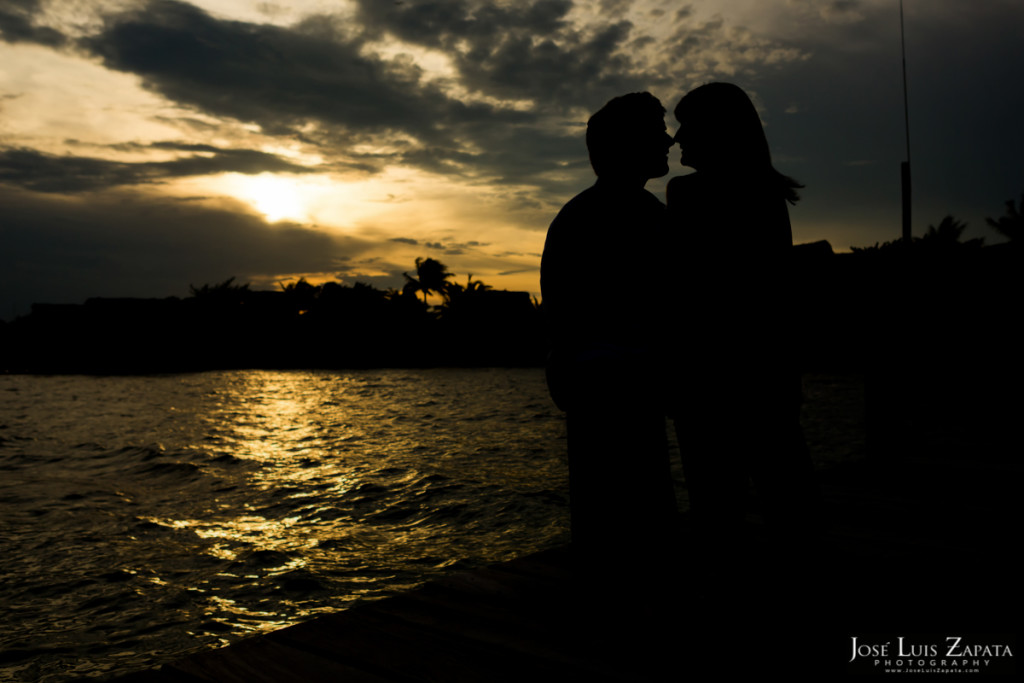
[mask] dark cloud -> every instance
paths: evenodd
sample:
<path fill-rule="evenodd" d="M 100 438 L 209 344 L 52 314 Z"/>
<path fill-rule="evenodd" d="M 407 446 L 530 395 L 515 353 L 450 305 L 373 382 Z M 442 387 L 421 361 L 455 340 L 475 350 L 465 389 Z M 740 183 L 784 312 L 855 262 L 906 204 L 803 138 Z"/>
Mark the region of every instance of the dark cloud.
<path fill-rule="evenodd" d="M 40 192 L 73 193 L 119 186 L 152 183 L 171 178 L 233 172 L 248 174 L 271 172 L 304 173 L 312 169 L 294 164 L 274 155 L 253 150 L 237 149 L 220 149 L 212 146 L 170 142 L 159 142 L 151 145 L 118 145 L 120 149 L 144 149 L 149 148 L 193 152 L 197 154 L 168 161 L 154 162 L 122 162 L 99 158 L 67 155 L 59 156 L 24 148 L 0 149 L 0 182 Z"/>
<path fill-rule="evenodd" d="M 41 12 L 41 0 L 4 0 L 0 7 L 0 39 L 6 42 L 13 43 L 23 42 L 40 44 L 52 47 L 58 47 L 66 44 L 66 38 L 61 32 L 49 27 L 37 25 L 33 18 Z"/>
<path fill-rule="evenodd" d="M 600 0 L 601 15 L 607 17 L 620 17 L 626 13 L 633 3 L 632 0 Z"/>
<path fill-rule="evenodd" d="M 518 274 L 537 271 L 538 271 L 540 267 L 539 265 L 535 267 L 519 269 L 503 271 L 499 272 L 498 275 L 503 276 Z"/>
<path fill-rule="evenodd" d="M 378 25 L 354 28 L 331 17 L 309 18 L 288 28 L 218 19 L 184 2 L 153 0 L 139 10 L 109 17 L 102 31 L 81 43 L 111 69 L 139 74 L 145 87 L 178 103 L 209 114 L 258 124 L 265 133 L 291 136 L 328 152 L 340 165 L 370 172 L 399 162 L 439 173 L 493 174 L 502 170 L 490 152 L 513 131 L 528 130 L 539 123 L 535 113 L 452 97 L 444 91 L 445 82 L 431 82 L 406 54 L 383 59 L 366 50 L 366 41 L 386 28 L 394 34 L 427 45 L 469 35 L 476 50 L 487 43 L 473 29 L 484 25 L 490 34 L 503 36 L 486 55 L 464 53 L 460 62 L 470 79 L 461 84 L 481 94 L 546 95 L 595 71 L 589 55 L 609 50 L 625 35 L 625 27 L 614 27 L 579 42 L 580 56 L 549 41 L 532 47 L 527 27 L 559 31 L 568 2 L 541 0 L 516 13 L 483 6 L 471 21 L 463 3 L 397 5 L 395 18 L 388 6 L 370 13 Z M 529 174 L 546 168 L 532 147 L 517 146 L 518 168 Z M 357 144 L 384 141 L 393 151 L 383 155 L 355 151 Z"/>
<path fill-rule="evenodd" d="M 691 17 L 694 13 L 693 7 L 691 4 L 687 4 L 677 10 L 674 16 L 673 22 L 678 22 Z"/>
<path fill-rule="evenodd" d="M 820 21 L 803 28 L 793 39 L 793 45 L 811 57 L 788 64 L 785 69 L 766 69 L 742 84 L 759 94 L 767 133 L 780 169 L 808 185 L 794 213 L 794 234 L 799 240 L 832 239 L 838 249 L 894 239 L 900 234 L 900 164 L 906 157 L 898 12 L 889 7 L 850 3 L 845 9 L 862 13 L 855 23 Z M 935 3 L 906 14 L 907 59 L 913 172 L 914 232 L 919 235 L 949 212 L 970 224 L 968 237 L 993 236 L 985 227 L 984 216 L 1000 212 L 1001 202 L 1024 189 L 1024 166 L 1020 162 L 1020 150 L 1024 149 L 1024 127 L 1019 125 L 1019 114 L 1024 108 L 1024 91 L 1017 87 L 1014 66 L 1024 62 L 1024 43 L 1015 35 L 1024 23 L 1024 4 L 1001 1 L 989 3 Z M 840 222 L 851 226 L 849 235 L 830 235 L 816 226 Z"/>
<path fill-rule="evenodd" d="M 862 11 L 864 3 L 860 0 L 830 0 L 829 2 L 823 3 L 819 11 L 824 18 L 835 20 L 854 20 L 862 18 L 861 9 Z"/>
<path fill-rule="evenodd" d="M 724 35 L 725 23 L 721 17 L 716 17 L 697 26 L 684 23 L 666 45 L 666 51 L 673 63 L 686 65 L 693 54 L 704 52 L 714 53 L 718 47 L 728 44 L 728 38 Z"/>
<path fill-rule="evenodd" d="M 82 43 L 102 60 L 107 67 L 140 75 L 146 87 L 173 100 L 209 113 L 259 124 L 266 132 L 292 134 L 309 121 L 339 126 L 353 135 L 403 133 L 425 141 L 450 140 L 445 124 L 496 116 L 491 107 L 465 103 L 449 98 L 436 87 L 423 82 L 421 69 L 409 59 L 401 56 L 388 60 L 362 54 L 363 40 L 332 29 L 332 19 L 309 20 L 290 28 L 218 19 L 187 3 L 170 0 L 152 0 L 140 10 L 110 17 L 103 31 Z"/>
<path fill-rule="evenodd" d="M 479 254 L 483 249 L 490 246 L 490 243 L 486 243 L 475 240 L 471 240 L 463 242 L 452 242 L 432 241 L 424 242 L 422 246 L 425 248 L 441 252 L 447 255 L 455 256 L 464 255 L 468 253 L 475 253 Z M 416 240 L 404 240 L 400 239 L 392 241 L 401 241 L 413 244 L 419 244 Z"/>
<path fill-rule="evenodd" d="M 419 241 L 413 238 L 398 237 L 392 238 L 388 241 L 406 244 L 415 246 L 419 244 Z"/>
<path fill-rule="evenodd" d="M 572 33 L 561 42 L 553 39 L 539 40 L 528 34 L 506 36 L 497 44 L 480 44 L 458 59 L 460 71 L 465 83 L 478 90 L 501 97 L 532 99 L 543 109 L 566 112 L 583 107 L 591 111 L 614 95 L 644 87 L 632 73 L 633 65 L 629 57 L 618 50 L 626 45 L 632 25 L 623 21 L 603 27 L 590 35 Z"/>
<path fill-rule="evenodd" d="M 370 173 L 398 163 L 441 174 L 491 178 L 540 186 L 548 174 L 566 175 L 565 159 L 586 162 L 581 136 L 556 124 L 567 111 L 591 112 L 615 95 L 643 88 L 624 49 L 630 38 L 631 24 L 622 21 L 584 31 L 570 27 L 564 18 L 573 5 L 567 0 L 540 0 L 512 8 L 460 0 L 448 2 L 361 3 L 356 23 L 322 15 L 288 27 L 222 20 L 181 1 L 153 0 L 138 10 L 109 17 L 102 31 L 81 44 L 111 68 L 140 75 L 144 86 L 178 103 L 209 114 L 258 124 L 264 132 L 291 136 L 324 151 L 337 166 Z M 404 54 L 389 58 L 374 56 L 366 41 L 391 36 L 426 47 L 443 49 L 454 61 L 460 86 L 471 98 L 460 100 L 443 90 L 450 84 L 426 79 L 420 67 Z M 484 101 L 484 96 L 529 103 L 528 107 L 503 107 Z M 360 143 L 388 142 L 388 153 L 366 153 Z M 130 176 L 130 169 L 120 168 L 110 172 Z M 587 175 L 586 165 L 574 165 Z"/>
<path fill-rule="evenodd" d="M 566 26 L 565 16 L 572 8 L 572 0 L 537 0 L 503 6 L 481 0 L 413 0 L 391 3 L 358 0 L 360 21 L 374 37 L 389 34 L 408 42 L 451 51 L 457 50 L 459 41 L 469 41 L 473 47 L 501 40 L 508 34 L 531 33 L 538 36 L 548 35 Z"/>
<path fill-rule="evenodd" d="M 0 202 L 4 207 L 3 229 L 0 233 L 0 308 L 4 316 L 27 313 L 28 305 L 35 302 L 77 303 L 91 296 L 154 296 L 185 295 L 189 284 L 216 283 L 234 275 L 240 281 L 301 273 L 334 273 L 346 259 L 359 256 L 374 245 L 293 224 L 270 224 L 238 205 L 217 206 L 138 193 L 112 192 L 72 197 L 41 195 L 0 188 Z"/>
<path fill-rule="evenodd" d="M 556 208 L 591 179 L 582 127 L 588 114 L 624 91 L 652 90 L 670 110 L 683 92 L 708 80 L 731 80 L 751 92 L 761 112 L 778 167 L 808 185 L 792 215 L 797 241 L 830 238 L 837 247 L 883 241 L 899 233 L 899 162 L 904 158 L 898 20 L 894 5 L 860 0 L 793 0 L 768 9 L 746 2 L 744 11 L 723 17 L 693 10 L 695 5 L 662 3 L 657 33 L 672 33 L 659 44 L 651 44 L 651 30 L 630 25 L 627 16 L 643 22 L 626 0 L 600 0 L 606 13 L 589 25 L 569 22 L 570 0 L 525 0 L 500 4 L 484 0 L 357 0 L 353 15 L 318 15 L 287 26 L 228 20 L 178 0 L 140 0 L 136 9 L 107 16 L 99 31 L 73 45 L 109 68 L 136 75 L 144 87 L 190 111 L 169 121 L 199 140 L 232 139 L 242 122 L 300 143 L 329 161 L 315 170 L 374 172 L 399 165 L 415 166 L 471 184 L 518 225 L 544 230 Z M 983 230 L 983 216 L 1001 213 L 1003 202 L 1024 188 L 1019 150 L 1024 148 L 1024 128 L 1017 122 L 1024 103 L 1015 70 L 1024 60 L 1018 27 L 1024 22 L 1024 6 L 1017 0 L 990 0 L 984 3 L 940 0 L 907 4 L 908 63 L 915 172 L 915 218 L 921 226 L 941 220 L 943 208 Z M 206 173 L 305 170 L 286 159 L 263 153 L 172 141 L 150 145 L 175 160 L 131 163 L 100 158 L 109 149 L 59 157 L 24 148 L 0 147 L 0 183 L 50 193 L 32 205 L 44 216 L 71 224 L 77 219 L 60 193 L 91 191 Z M 310 231 L 272 233 L 291 266 L 266 265 L 270 273 L 319 273 L 325 264 L 296 246 L 302 244 L 333 256 L 335 272 L 391 277 L 402 269 L 364 257 L 338 264 L 348 251 L 333 241 L 313 246 Z M 68 46 L 60 32 L 45 27 L 38 0 L 0 0 L 0 40 Z M 374 245 L 374 253 L 408 254 L 410 244 L 434 250 L 481 251 L 470 243 L 430 242 L 400 237 Z M 449 76 L 428 72 L 394 40 L 443 53 L 454 71 Z M 184 203 L 153 205 L 209 227 L 207 200 L 186 203 L 200 213 L 181 213 Z M 270 238 L 259 218 L 244 214 L 260 258 L 266 255 Z M 97 252 L 83 247 L 82 272 L 118 271 Z M 121 260 L 135 235 L 127 229 L 114 235 L 100 230 Z M 110 198 L 89 224 L 122 225 Z M 190 279 L 212 281 L 251 272 L 230 268 Z M 67 245 L 69 240 L 39 227 L 40 240 Z M 265 14 L 297 16 L 295 10 L 265 3 Z M 859 235 L 855 241 L 828 234 L 830 224 Z M 139 201 L 132 200 L 129 214 L 145 226 Z M 127 144 L 117 151 L 142 152 L 146 147 Z M 53 261 L 75 274 L 70 258 Z M 647 184 L 661 195 L 664 181 Z"/>
<path fill-rule="evenodd" d="M 467 0 L 388 3 L 361 1 L 355 22 L 322 15 L 287 27 L 218 19 L 186 3 L 173 0 L 153 0 L 138 10 L 109 17 L 102 31 L 81 44 L 111 68 L 138 74 L 147 88 L 181 104 L 210 114 L 258 124 L 264 132 L 293 136 L 326 152 L 339 166 L 370 172 L 399 163 L 446 175 L 486 176 L 512 183 L 545 184 L 544 174 L 565 173 L 564 160 L 586 161 L 580 137 L 554 123 L 569 111 L 583 119 L 615 95 L 648 87 L 628 55 L 631 26 L 626 20 L 582 30 L 566 23 L 570 0 L 543 0 L 507 7 Z M 458 85 L 469 98 L 458 99 L 446 91 L 447 81 L 430 81 L 409 56 L 376 57 L 366 41 L 390 37 L 445 52 L 454 62 Z M 357 144 L 387 141 L 388 154 L 368 154 Z M 527 107 L 504 107 L 482 98 L 527 102 Z"/>
<path fill-rule="evenodd" d="M 454 60 L 460 83 L 472 91 L 500 98 L 532 101 L 535 110 L 565 113 L 577 109 L 593 110 L 615 95 L 645 87 L 646 79 L 638 73 L 626 49 L 632 26 L 629 22 L 620 20 L 587 30 L 574 28 L 565 19 L 573 4 L 568 0 L 545 0 L 505 7 L 486 2 L 435 0 L 395 3 L 359 0 L 360 20 L 372 35 L 390 35 L 411 43 L 443 50 Z M 612 2 L 618 15 L 625 9 L 622 2 Z"/>
<path fill-rule="evenodd" d="M 383 264 L 374 259 L 367 259 L 361 262 L 354 263 L 342 270 L 335 272 L 335 278 L 339 281 L 348 285 L 359 283 L 366 284 L 381 290 L 393 289 L 397 291 L 401 290 L 406 281 L 403 273 L 408 273 L 413 269 L 412 265 L 400 266 L 388 264 Z M 378 274 L 383 270 L 385 274 Z"/>

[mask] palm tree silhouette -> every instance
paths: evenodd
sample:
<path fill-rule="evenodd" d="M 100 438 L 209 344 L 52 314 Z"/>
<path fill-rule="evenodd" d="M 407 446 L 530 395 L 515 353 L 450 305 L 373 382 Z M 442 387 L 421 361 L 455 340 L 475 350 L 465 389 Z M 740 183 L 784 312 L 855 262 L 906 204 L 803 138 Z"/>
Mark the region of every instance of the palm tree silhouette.
<path fill-rule="evenodd" d="M 279 285 L 287 297 L 295 311 L 300 315 L 305 314 L 314 308 L 321 290 L 320 286 L 313 285 L 308 283 L 303 276 L 297 282 Z"/>
<path fill-rule="evenodd" d="M 984 238 L 975 238 L 964 242 L 960 241 L 963 233 L 967 227 L 966 223 L 955 218 L 951 215 L 946 215 L 937 226 L 929 225 L 926 234 L 914 240 L 924 248 L 937 251 L 944 251 L 961 248 L 977 248 L 983 246 Z"/>
<path fill-rule="evenodd" d="M 432 292 L 440 294 L 447 299 L 448 278 L 453 276 L 441 262 L 431 258 L 416 257 L 416 278 L 412 277 L 407 273 L 402 273 L 407 281 L 406 287 L 414 286 L 419 291 L 423 293 L 424 303 L 427 303 L 427 295 Z"/>
<path fill-rule="evenodd" d="M 988 217 L 986 219 L 987 224 L 1001 234 L 1011 241 L 1019 240 L 1024 232 L 1024 192 L 1022 192 L 1020 201 L 1021 209 L 1017 209 L 1012 199 L 1006 201 L 1006 214 L 996 219 Z"/>
<path fill-rule="evenodd" d="M 984 246 L 984 238 L 974 238 L 962 243 L 960 240 L 968 224 L 955 218 L 951 215 L 947 215 L 937 225 L 929 225 L 926 233 L 922 236 L 913 238 L 911 245 L 914 252 L 921 253 L 947 253 L 951 251 L 959 252 L 964 249 L 976 249 Z M 852 253 L 901 253 L 907 245 L 901 240 L 892 240 L 880 244 L 876 242 L 873 246 L 863 247 L 851 247 Z"/>
<path fill-rule="evenodd" d="M 205 284 L 198 288 L 190 283 L 189 288 L 192 298 L 204 303 L 212 305 L 228 306 L 237 304 L 244 300 L 250 291 L 250 284 L 234 284 L 236 277 L 231 277 L 224 281 L 214 284 Z"/>
<path fill-rule="evenodd" d="M 450 301 L 461 297 L 465 295 L 473 295 L 482 292 L 491 290 L 492 287 L 479 280 L 473 280 L 472 274 L 467 275 L 467 281 L 466 285 L 462 285 L 455 282 L 447 283 L 444 291 Z"/>

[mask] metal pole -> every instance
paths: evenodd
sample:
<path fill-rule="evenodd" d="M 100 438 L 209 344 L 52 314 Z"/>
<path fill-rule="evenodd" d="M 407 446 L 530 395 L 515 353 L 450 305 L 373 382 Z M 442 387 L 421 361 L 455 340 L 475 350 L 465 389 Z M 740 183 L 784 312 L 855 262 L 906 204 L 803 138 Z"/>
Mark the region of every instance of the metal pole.
<path fill-rule="evenodd" d="M 911 170 L 909 112 L 907 88 L 906 56 L 904 26 L 903 1 L 899 1 L 902 62 L 903 90 L 905 123 L 906 151 L 906 160 L 901 165 L 902 207 L 902 238 L 905 245 L 909 245 L 911 241 Z"/>

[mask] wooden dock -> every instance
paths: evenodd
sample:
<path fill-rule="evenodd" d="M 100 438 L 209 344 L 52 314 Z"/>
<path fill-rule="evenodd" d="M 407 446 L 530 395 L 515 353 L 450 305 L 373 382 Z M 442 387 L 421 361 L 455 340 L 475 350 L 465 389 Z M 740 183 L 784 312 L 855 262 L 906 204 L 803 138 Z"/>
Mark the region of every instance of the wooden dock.
<path fill-rule="evenodd" d="M 599 616 L 610 610 L 583 599 L 574 581 L 570 549 L 562 547 L 476 571 L 459 573 L 427 584 L 409 593 L 363 604 L 217 650 L 200 653 L 153 671 L 129 675 L 117 681 L 187 682 L 332 681 L 372 682 L 415 681 L 475 682 L 480 681 L 526 681 L 554 676 L 564 680 L 647 680 L 651 660 L 627 644 L 634 638 L 623 638 L 620 608 L 613 629 Z"/>
<path fill-rule="evenodd" d="M 766 650 L 776 639 L 757 635 L 756 620 L 738 626 L 734 607 L 722 603 L 723 614 L 709 620 L 709 595 L 685 601 L 680 591 L 666 590 L 660 579 L 628 591 L 620 576 L 610 574 L 581 576 L 574 569 L 570 550 L 564 546 L 480 570 L 455 574 L 401 595 L 366 603 L 220 649 L 193 655 L 153 671 L 140 672 L 117 679 L 118 683 L 194 683 L 205 681 L 230 683 L 343 681 L 357 683 L 430 681 L 463 683 L 545 680 L 584 681 L 670 681 L 699 666 L 717 667 L 728 663 L 730 672 L 756 662 L 744 659 L 755 649 Z M 727 662 L 731 652 L 744 640 L 739 661 Z M 807 663 L 803 658 L 783 668 Z"/>
<path fill-rule="evenodd" d="M 544 680 L 583 681 L 677 681 L 700 671 L 696 680 L 775 673 L 824 676 L 841 675 L 849 659 L 850 635 L 861 633 L 1018 631 L 1022 586 L 1013 551 L 1019 539 L 1021 464 L 1008 469 L 910 468 L 905 477 L 921 484 L 914 490 L 894 472 L 870 473 L 865 484 L 849 474 L 826 486 L 826 497 L 840 507 L 824 545 L 807 554 L 779 548 L 761 537 L 728 556 L 710 557 L 684 532 L 673 556 L 651 563 L 614 555 L 574 559 L 569 547 L 552 549 L 491 567 L 451 575 L 404 594 L 370 602 L 144 672 L 123 676 L 117 683 L 404 682 L 466 683 Z M 985 476 L 973 483 L 969 475 L 974 470 Z"/>

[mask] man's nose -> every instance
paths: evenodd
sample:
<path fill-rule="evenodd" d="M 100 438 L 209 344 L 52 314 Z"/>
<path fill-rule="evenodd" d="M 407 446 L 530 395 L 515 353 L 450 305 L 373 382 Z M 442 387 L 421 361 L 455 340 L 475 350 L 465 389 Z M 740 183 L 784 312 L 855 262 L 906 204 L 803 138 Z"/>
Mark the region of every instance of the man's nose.
<path fill-rule="evenodd" d="M 674 138 L 666 133 L 664 136 L 664 144 L 669 147 L 673 146 L 676 142 Z"/>

